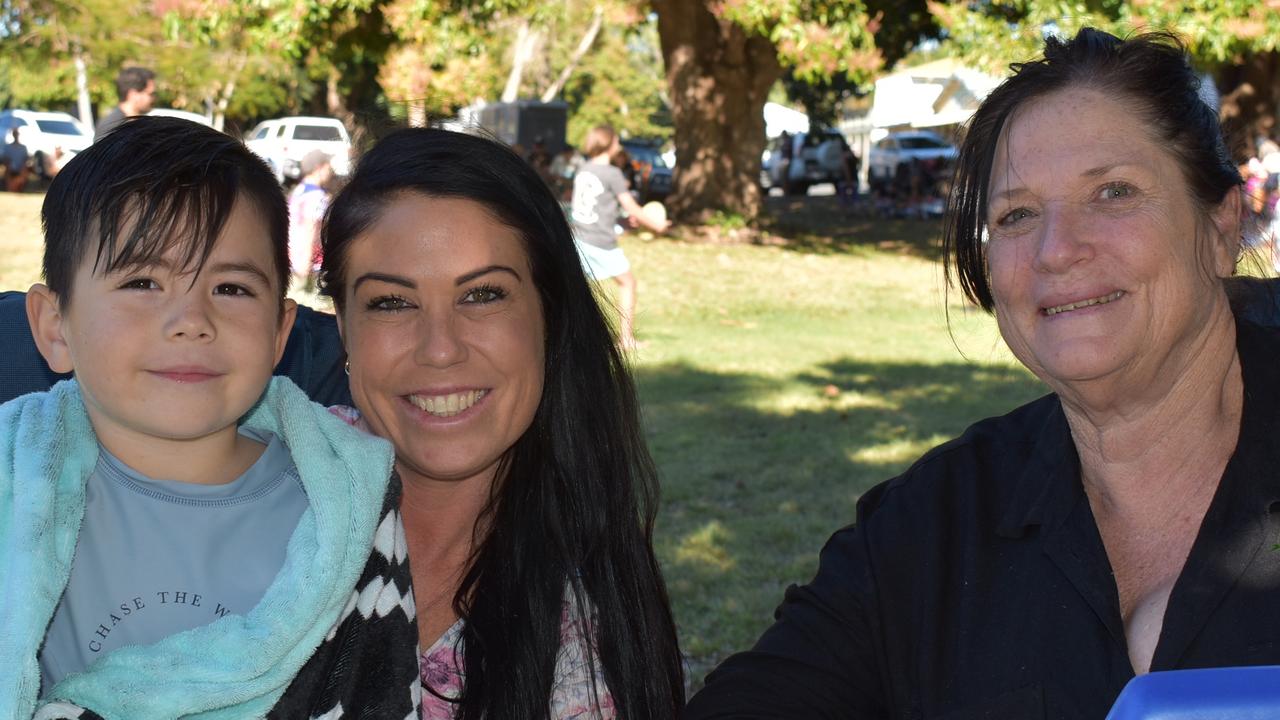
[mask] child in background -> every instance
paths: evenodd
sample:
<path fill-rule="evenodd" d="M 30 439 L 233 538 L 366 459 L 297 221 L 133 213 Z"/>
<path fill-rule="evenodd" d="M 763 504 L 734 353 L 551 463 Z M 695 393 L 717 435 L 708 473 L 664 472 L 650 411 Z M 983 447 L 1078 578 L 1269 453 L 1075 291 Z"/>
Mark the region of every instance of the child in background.
<path fill-rule="evenodd" d="M 611 278 L 619 285 L 619 345 L 626 350 L 635 349 L 638 345 L 634 332 L 637 286 L 629 262 L 618 244 L 616 227 L 623 209 L 642 226 L 656 233 L 664 233 L 671 224 L 665 219 L 655 220 L 646 215 L 629 191 L 628 182 L 620 169 L 612 163 L 623 152 L 617 135 L 611 126 L 603 125 L 589 130 L 584 143 L 584 153 L 589 160 L 577 170 L 574 180 L 571 215 L 576 242 L 589 277 L 599 282 Z"/>
<path fill-rule="evenodd" d="M 331 156 L 320 150 L 313 150 L 304 156 L 300 164 L 301 179 L 288 196 L 289 220 L 289 260 L 293 273 L 295 284 L 299 289 L 311 290 L 320 264 L 320 228 L 331 197 L 326 187 L 333 177 Z"/>
<path fill-rule="evenodd" d="M 27 294 L 27 313 L 38 349 L 56 372 L 74 372 L 75 379 L 0 405 L 0 697 L 0 717 L 18 719 L 219 717 L 416 716 L 419 700 L 414 611 L 398 521 L 398 488 L 388 444 L 353 431 L 283 378 L 270 379 L 293 322 L 295 305 L 284 297 L 288 276 L 285 201 L 269 169 L 239 141 L 194 123 L 166 117 L 133 119 L 76 157 L 52 182 L 43 206 L 45 281 Z"/>

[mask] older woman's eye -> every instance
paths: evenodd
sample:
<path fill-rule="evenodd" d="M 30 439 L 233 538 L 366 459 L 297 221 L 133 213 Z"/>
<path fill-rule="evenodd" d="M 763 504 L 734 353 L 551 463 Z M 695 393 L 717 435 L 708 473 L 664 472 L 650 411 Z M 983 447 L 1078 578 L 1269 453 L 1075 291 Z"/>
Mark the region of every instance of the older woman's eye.
<path fill-rule="evenodd" d="M 1133 192 L 1133 188 L 1125 183 L 1112 183 L 1103 187 L 1099 193 L 1099 198 L 1105 200 L 1111 200 L 1123 198 L 1130 196 Z"/>
<path fill-rule="evenodd" d="M 999 226 L 1007 226 L 1018 222 L 1026 218 L 1031 217 L 1033 213 L 1028 209 L 1024 207 L 1020 207 L 1009 211 L 999 217 L 996 224 Z"/>
<path fill-rule="evenodd" d="M 499 287 L 490 285 L 484 285 L 472 289 L 467 292 L 461 300 L 465 303 L 485 304 L 497 301 L 507 297 L 506 291 Z"/>
<path fill-rule="evenodd" d="M 393 295 L 381 296 L 370 299 L 366 304 L 368 310 L 384 312 L 393 312 L 408 309 L 412 306 L 410 302 L 404 298 Z"/>

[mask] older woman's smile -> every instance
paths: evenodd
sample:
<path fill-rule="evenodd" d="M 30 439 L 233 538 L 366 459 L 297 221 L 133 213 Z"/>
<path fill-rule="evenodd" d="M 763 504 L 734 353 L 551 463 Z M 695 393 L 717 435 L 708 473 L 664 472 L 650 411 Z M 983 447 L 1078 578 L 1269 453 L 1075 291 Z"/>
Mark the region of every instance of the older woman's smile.
<path fill-rule="evenodd" d="M 1107 304 L 1119 299 L 1125 294 L 1121 289 L 1111 293 L 1070 302 L 1043 307 L 1041 312 L 1047 316 L 1053 316 L 1089 307 Z"/>

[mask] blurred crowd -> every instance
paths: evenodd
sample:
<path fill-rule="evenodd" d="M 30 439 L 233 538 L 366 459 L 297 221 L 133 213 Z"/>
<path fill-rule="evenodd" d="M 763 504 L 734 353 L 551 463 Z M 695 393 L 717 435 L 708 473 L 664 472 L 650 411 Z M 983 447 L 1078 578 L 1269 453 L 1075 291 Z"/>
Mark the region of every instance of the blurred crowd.
<path fill-rule="evenodd" d="M 1280 214 L 1276 211 L 1280 202 L 1280 144 L 1274 139 L 1265 135 L 1259 137 L 1255 145 L 1255 154 L 1240 165 L 1239 169 L 1244 182 L 1246 212 L 1249 224 L 1257 230 L 1251 234 L 1254 246 L 1266 253 L 1273 268 L 1280 272 L 1280 249 L 1275 241 L 1280 232 Z"/>

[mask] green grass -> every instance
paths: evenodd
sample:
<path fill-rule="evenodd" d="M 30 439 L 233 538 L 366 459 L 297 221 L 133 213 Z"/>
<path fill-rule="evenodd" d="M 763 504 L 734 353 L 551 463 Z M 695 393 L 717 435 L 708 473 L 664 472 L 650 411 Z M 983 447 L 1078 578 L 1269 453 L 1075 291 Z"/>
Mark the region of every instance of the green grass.
<path fill-rule="evenodd" d="M 727 654 L 748 647 L 768 624 L 787 584 L 807 581 L 816 569 L 817 553 L 829 534 L 852 520 L 856 500 L 868 487 L 899 472 L 930 447 L 953 436 L 976 419 L 1004 412 L 1044 392 L 1036 380 L 1010 360 L 988 317 L 963 310 L 952 294 L 949 334 L 933 223 L 846 219 L 829 199 L 771 199 L 776 216 L 765 245 L 623 240 L 640 283 L 639 337 L 649 344 L 634 356 L 649 440 L 665 486 L 657 540 L 694 686 Z M 38 196 L 0 196 L 0 289 L 25 288 L 39 276 Z"/>

